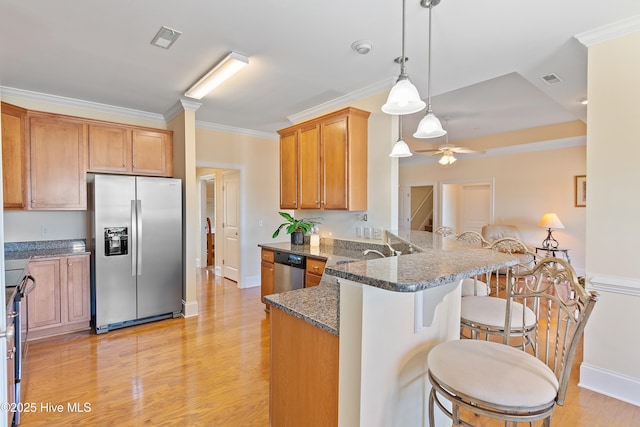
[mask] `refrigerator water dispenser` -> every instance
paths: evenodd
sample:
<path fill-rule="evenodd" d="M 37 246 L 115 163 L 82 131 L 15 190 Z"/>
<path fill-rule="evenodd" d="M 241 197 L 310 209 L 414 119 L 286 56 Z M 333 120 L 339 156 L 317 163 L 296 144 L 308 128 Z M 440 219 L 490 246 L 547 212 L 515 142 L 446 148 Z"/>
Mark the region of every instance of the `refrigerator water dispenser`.
<path fill-rule="evenodd" d="M 128 242 L 127 227 L 104 227 L 105 249 L 105 256 L 128 255 Z"/>

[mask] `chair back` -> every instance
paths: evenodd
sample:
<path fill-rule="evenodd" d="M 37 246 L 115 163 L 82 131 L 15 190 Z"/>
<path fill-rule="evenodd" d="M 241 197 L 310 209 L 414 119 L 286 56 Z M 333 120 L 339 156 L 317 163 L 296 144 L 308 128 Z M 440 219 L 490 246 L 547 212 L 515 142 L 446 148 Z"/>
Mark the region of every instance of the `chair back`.
<path fill-rule="evenodd" d="M 535 263 L 539 256 L 529 250 L 529 248 L 525 243 L 518 239 L 510 237 L 506 237 L 495 240 L 490 243 L 489 247 L 492 251 L 504 253 L 516 256 L 518 259 L 518 264 L 509 269 L 500 269 L 487 273 L 487 278 L 491 292 L 495 292 L 495 296 L 501 296 L 500 291 L 506 288 L 509 274 L 515 271 L 529 270 Z"/>
<path fill-rule="evenodd" d="M 450 227 L 445 226 L 441 226 L 441 227 L 436 228 L 433 233 L 441 235 L 445 237 L 455 236 L 455 231 Z"/>
<path fill-rule="evenodd" d="M 507 309 L 505 313 L 505 325 L 504 344 L 514 345 L 514 340 L 518 340 L 523 350 L 529 352 L 542 361 L 552 370 L 558 379 L 559 385 L 557 404 L 562 405 L 563 403 L 574 357 L 585 327 L 593 309 L 598 296 L 596 292 L 588 292 L 579 283 L 574 269 L 563 259 L 550 257 L 539 260 L 534 267 L 528 270 L 512 271 L 510 275 L 511 286 L 507 286 Z M 537 321 L 533 334 L 525 337 L 511 331 L 512 319 L 512 308 L 513 303 L 520 303 L 532 309 L 536 315 Z M 524 313 L 524 309 L 518 311 Z"/>
<path fill-rule="evenodd" d="M 479 247 L 489 247 L 490 245 L 483 237 L 481 234 L 475 231 L 466 231 L 456 235 L 456 239 L 462 241 L 472 244 Z"/>

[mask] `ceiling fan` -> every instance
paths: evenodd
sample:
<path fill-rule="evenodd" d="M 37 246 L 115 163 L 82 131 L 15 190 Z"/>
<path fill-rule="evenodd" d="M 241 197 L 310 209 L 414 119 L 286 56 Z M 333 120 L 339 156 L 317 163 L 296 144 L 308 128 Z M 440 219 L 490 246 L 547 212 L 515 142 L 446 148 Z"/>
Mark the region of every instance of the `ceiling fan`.
<path fill-rule="evenodd" d="M 445 165 L 449 165 L 457 160 L 454 155 L 458 153 L 469 154 L 483 154 L 486 152 L 482 150 L 475 150 L 465 147 L 457 147 L 453 144 L 445 143 L 447 144 L 440 145 L 437 149 L 423 150 L 414 150 L 414 152 L 432 156 L 441 154 L 443 155 L 439 162 L 440 164 Z"/>

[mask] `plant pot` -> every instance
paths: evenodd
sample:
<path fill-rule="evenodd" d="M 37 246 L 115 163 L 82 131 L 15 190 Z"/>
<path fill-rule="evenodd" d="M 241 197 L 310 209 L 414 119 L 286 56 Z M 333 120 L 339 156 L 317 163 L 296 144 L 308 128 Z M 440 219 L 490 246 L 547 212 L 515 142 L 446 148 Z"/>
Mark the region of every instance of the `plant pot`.
<path fill-rule="evenodd" d="M 302 231 L 295 231 L 291 233 L 291 244 L 296 245 L 300 245 L 304 244 L 304 235 Z"/>

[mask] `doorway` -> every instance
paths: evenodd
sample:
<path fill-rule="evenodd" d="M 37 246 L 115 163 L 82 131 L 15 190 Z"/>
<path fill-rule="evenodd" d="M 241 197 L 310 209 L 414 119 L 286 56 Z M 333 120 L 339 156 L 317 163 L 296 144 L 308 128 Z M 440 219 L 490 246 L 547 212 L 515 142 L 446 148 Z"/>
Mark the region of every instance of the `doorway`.
<path fill-rule="evenodd" d="M 201 193 L 200 191 L 200 222 L 201 226 L 200 247 L 199 268 L 215 268 L 215 243 L 216 221 L 216 178 L 215 174 L 209 174 L 200 176 Z"/>
<path fill-rule="evenodd" d="M 399 229 L 406 229 L 424 231 L 433 231 L 433 226 L 435 221 L 436 205 L 435 191 L 436 187 L 432 184 L 424 184 L 426 185 L 406 186 L 401 187 L 399 194 L 400 199 L 399 210 Z"/>
<path fill-rule="evenodd" d="M 476 181 L 446 182 L 440 183 L 440 225 L 449 227 L 453 229 L 458 233 L 465 231 L 472 231 L 481 232 L 483 226 L 489 224 L 493 223 L 494 203 L 494 189 L 493 180 L 480 180 Z"/>

